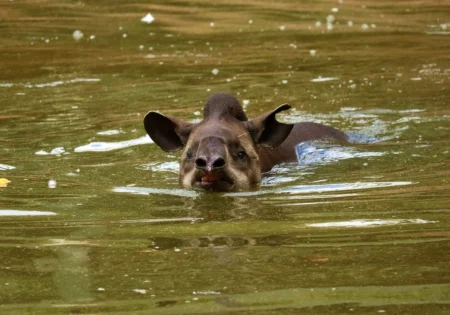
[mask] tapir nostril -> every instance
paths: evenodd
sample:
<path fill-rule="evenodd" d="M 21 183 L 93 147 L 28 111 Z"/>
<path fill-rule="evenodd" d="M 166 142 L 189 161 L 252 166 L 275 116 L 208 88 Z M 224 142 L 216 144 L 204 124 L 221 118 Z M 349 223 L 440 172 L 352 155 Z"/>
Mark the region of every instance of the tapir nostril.
<path fill-rule="evenodd" d="M 213 169 L 217 169 L 222 168 L 225 166 L 225 161 L 224 159 L 219 157 L 220 158 L 218 158 L 213 162 L 213 166 L 212 164 Z"/>
<path fill-rule="evenodd" d="M 207 161 L 203 158 L 197 158 L 195 161 L 196 168 L 203 169 L 205 169 L 207 165 Z"/>

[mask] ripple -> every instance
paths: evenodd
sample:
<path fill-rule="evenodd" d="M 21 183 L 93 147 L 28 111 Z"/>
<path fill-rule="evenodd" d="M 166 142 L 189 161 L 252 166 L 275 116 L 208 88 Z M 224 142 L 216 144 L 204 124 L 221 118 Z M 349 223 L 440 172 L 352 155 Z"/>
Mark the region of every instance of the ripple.
<path fill-rule="evenodd" d="M 0 210 L 0 216 L 43 216 L 56 215 L 56 213 L 52 212 L 45 211 L 29 210 Z"/>
<path fill-rule="evenodd" d="M 135 187 L 116 187 L 111 191 L 121 193 L 125 193 L 141 195 L 154 195 L 152 194 L 161 195 L 171 195 L 175 196 L 195 198 L 199 196 L 197 192 L 189 190 L 181 189 L 167 189 L 157 188 Z"/>
<path fill-rule="evenodd" d="M 103 152 L 120 149 L 133 146 L 154 143 L 148 135 L 145 136 L 135 139 L 125 141 L 113 142 L 92 142 L 86 145 L 75 148 L 74 152 Z"/>
<path fill-rule="evenodd" d="M 308 194 L 340 191 L 359 190 L 390 187 L 409 185 L 413 184 L 413 182 L 405 181 L 400 181 L 398 182 L 365 182 L 345 183 L 341 183 L 318 185 L 299 185 L 289 186 L 284 188 L 271 190 L 265 190 L 244 192 L 240 192 L 226 193 L 226 196 L 237 196 L 241 197 L 250 196 L 254 196 L 270 194 L 284 194 L 282 193 L 294 195 L 299 194 Z"/>
<path fill-rule="evenodd" d="M 434 223 L 437 221 L 429 221 L 421 219 L 392 219 L 388 220 L 376 219 L 357 219 L 357 220 L 329 222 L 306 224 L 306 226 L 311 227 L 325 228 L 332 227 L 365 227 L 380 226 L 393 225 L 414 224 L 423 224 Z"/>
<path fill-rule="evenodd" d="M 325 164 L 341 160 L 355 158 L 370 157 L 381 156 L 386 153 L 380 152 L 358 152 L 354 149 L 349 147 L 344 147 L 333 144 L 329 144 L 320 142 L 307 141 L 299 144 L 295 147 L 298 161 L 300 165 L 317 164 Z"/>
<path fill-rule="evenodd" d="M 0 164 L 0 170 L 11 170 L 16 168 L 13 166 L 8 165 L 4 164 Z"/>
<path fill-rule="evenodd" d="M 98 78 L 74 78 L 76 79 L 62 81 L 63 80 L 44 83 L 36 84 L 27 83 L 23 84 L 23 83 L 18 84 L 8 83 L 0 83 L 0 87 L 5 87 L 7 88 L 15 86 L 20 86 L 28 88 L 39 88 L 54 87 L 62 85 L 70 84 L 75 83 L 94 82 L 98 82 L 102 80 Z"/>

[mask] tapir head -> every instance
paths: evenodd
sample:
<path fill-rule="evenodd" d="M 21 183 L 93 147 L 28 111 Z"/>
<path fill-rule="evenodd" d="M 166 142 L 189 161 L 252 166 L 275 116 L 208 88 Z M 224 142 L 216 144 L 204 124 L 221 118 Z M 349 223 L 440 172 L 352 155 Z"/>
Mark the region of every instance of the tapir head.
<path fill-rule="evenodd" d="M 162 115 L 156 112 L 149 112 L 144 119 L 144 125 L 147 132 L 154 142 L 162 149 L 167 152 L 173 152 L 183 149 L 181 157 L 179 179 L 181 184 L 187 188 L 199 188 L 217 191 L 235 191 L 248 189 L 261 181 L 261 171 L 259 153 L 260 147 L 264 146 L 273 148 L 281 144 L 290 133 L 292 125 L 280 123 L 274 118 L 277 113 L 290 108 L 287 104 L 283 105 L 252 120 L 248 120 L 237 99 L 230 95 L 223 93 L 213 94 L 204 107 L 204 119 L 199 123 L 189 123 L 174 117 Z"/>

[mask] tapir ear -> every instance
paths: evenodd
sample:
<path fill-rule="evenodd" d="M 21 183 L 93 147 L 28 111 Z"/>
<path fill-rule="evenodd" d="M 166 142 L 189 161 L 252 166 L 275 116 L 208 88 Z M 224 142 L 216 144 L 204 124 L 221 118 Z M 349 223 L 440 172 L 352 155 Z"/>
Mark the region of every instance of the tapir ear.
<path fill-rule="evenodd" d="M 286 124 L 278 122 L 275 117 L 277 113 L 287 110 L 291 108 L 291 106 L 287 104 L 284 104 L 275 109 L 245 123 L 249 132 L 253 139 L 255 143 L 260 144 L 260 145 L 273 148 L 279 146 L 287 137 L 290 133 L 293 127 L 293 124 Z"/>
<path fill-rule="evenodd" d="M 155 143 L 162 149 L 167 152 L 174 152 L 182 149 L 185 145 L 194 125 L 177 118 L 169 116 L 165 116 L 156 112 L 150 111 L 152 112 L 147 113 L 144 119 L 144 126 L 148 134 Z"/>

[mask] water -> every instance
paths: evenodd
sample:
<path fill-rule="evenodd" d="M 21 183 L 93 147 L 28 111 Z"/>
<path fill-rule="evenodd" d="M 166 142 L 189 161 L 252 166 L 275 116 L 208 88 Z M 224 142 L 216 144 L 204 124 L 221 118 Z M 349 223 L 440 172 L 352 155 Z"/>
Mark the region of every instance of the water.
<path fill-rule="evenodd" d="M 0 312 L 44 314 L 74 313 L 217 314 L 367 313 L 448 314 L 450 306 L 449 232 L 450 128 L 450 82 L 449 8 L 441 0 L 418 3 L 384 1 L 382 5 L 360 1 L 203 2 L 91 1 L 78 2 L 12 1 L 1 4 L 0 76 L 0 227 L 1 253 Z M 167 155 L 145 136 L 142 120 L 147 111 L 153 110 L 197 122 L 204 100 L 215 91 L 230 91 L 244 103 L 250 118 L 286 102 L 296 108 L 279 116 L 282 121 L 313 121 L 330 124 L 351 134 L 353 143 L 343 146 L 321 143 L 300 144 L 300 165 L 279 165 L 266 175 L 259 190 L 224 194 L 183 190 L 177 183 L 178 154 Z M 150 23 L 140 21 L 150 13 L 154 20 Z"/>

